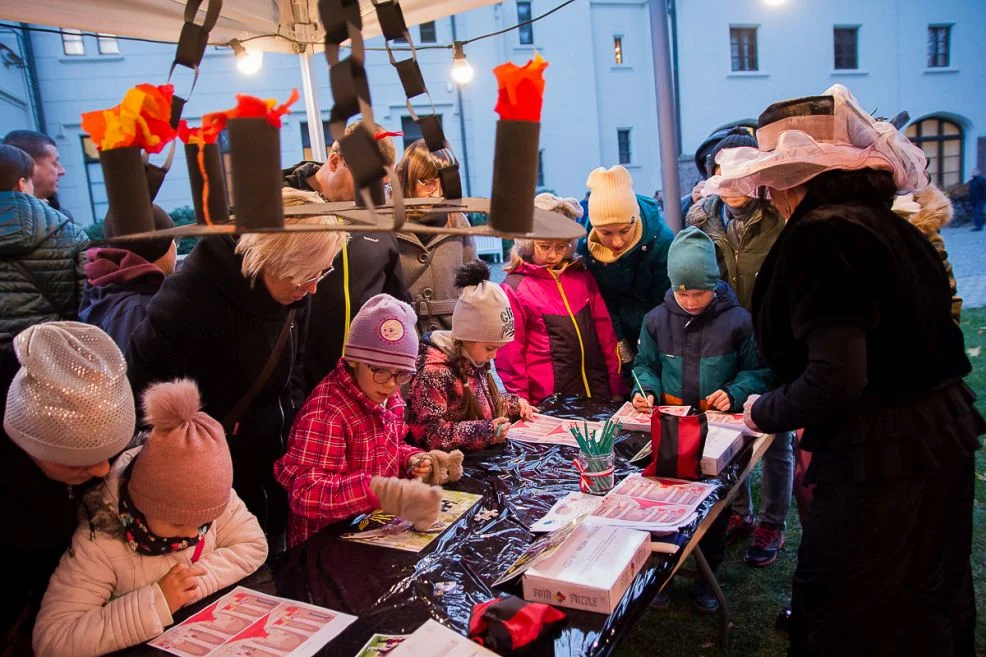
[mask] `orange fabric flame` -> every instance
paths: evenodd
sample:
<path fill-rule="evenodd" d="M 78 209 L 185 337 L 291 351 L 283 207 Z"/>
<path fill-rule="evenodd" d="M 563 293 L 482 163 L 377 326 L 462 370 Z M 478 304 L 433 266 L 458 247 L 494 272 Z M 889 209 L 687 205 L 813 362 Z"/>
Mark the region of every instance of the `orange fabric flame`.
<path fill-rule="evenodd" d="M 175 130 L 170 126 L 171 107 L 174 88 L 170 84 L 158 86 L 145 83 L 129 89 L 120 104 L 112 108 L 82 113 L 81 126 L 90 136 L 100 151 L 118 148 L 137 146 L 151 153 L 158 153 L 175 138 Z"/>
<path fill-rule="evenodd" d="M 512 120 L 540 122 L 545 84 L 543 72 L 549 63 L 537 52 L 534 58 L 521 67 L 509 62 L 498 66 L 493 70 L 498 82 L 498 98 L 495 108 L 501 120 Z"/>
<path fill-rule="evenodd" d="M 218 135 L 226 126 L 228 120 L 238 118 L 265 118 L 270 126 L 279 129 L 282 125 L 282 118 L 289 110 L 290 106 L 300 98 L 299 91 L 295 87 L 287 101 L 280 105 L 276 104 L 276 99 L 261 99 L 257 97 L 243 94 L 236 94 L 237 104 L 234 108 L 204 115 L 202 119 L 203 125 L 203 133 L 214 133 Z"/>
<path fill-rule="evenodd" d="M 204 126 L 195 128 L 191 128 L 184 119 L 180 121 L 177 133 L 178 138 L 185 144 L 213 144 L 217 142 L 219 133 Z"/>

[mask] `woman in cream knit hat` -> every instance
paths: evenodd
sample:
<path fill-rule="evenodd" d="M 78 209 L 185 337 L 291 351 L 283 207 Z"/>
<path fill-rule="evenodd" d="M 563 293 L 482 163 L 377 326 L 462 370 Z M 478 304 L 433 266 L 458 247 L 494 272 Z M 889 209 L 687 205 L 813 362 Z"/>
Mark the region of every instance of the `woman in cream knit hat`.
<path fill-rule="evenodd" d="M 609 309 L 619 344 L 620 361 L 625 364 L 632 362 L 644 315 L 661 302 L 670 285 L 667 274 L 667 253 L 674 236 L 664 223 L 655 199 L 634 194 L 631 175 L 623 166 L 617 165 L 607 170 L 601 167 L 591 172 L 586 182 L 589 190 L 588 211 L 589 234 L 579 242 L 578 252 L 584 259 L 589 272 L 594 276 Z"/>

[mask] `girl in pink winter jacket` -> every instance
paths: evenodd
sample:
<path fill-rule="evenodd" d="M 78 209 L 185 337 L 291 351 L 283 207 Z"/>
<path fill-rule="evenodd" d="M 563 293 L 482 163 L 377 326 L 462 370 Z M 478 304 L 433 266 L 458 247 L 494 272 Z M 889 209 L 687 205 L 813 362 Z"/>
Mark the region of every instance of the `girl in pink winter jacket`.
<path fill-rule="evenodd" d="M 91 490 L 84 501 L 89 517 L 76 531 L 71 545 L 51 578 L 33 632 L 34 653 L 39 657 L 85 657 L 101 655 L 148 641 L 161 634 L 179 609 L 234 583 L 258 569 L 267 557 L 267 543 L 259 524 L 232 489 L 232 466 L 223 428 L 201 410 L 198 389 L 191 380 L 152 385 L 144 395 L 145 418 L 152 428 L 145 445 L 122 453 L 103 484 Z"/>
<path fill-rule="evenodd" d="M 517 240 L 510 263 L 505 267 L 509 274 L 501 285 L 509 300 L 515 319 L 515 341 L 503 346 L 494 363 L 507 391 L 520 395 L 536 403 L 555 393 L 579 395 L 603 399 L 620 398 L 625 392 L 621 376 L 616 337 L 608 310 L 593 277 L 574 255 L 574 243 L 562 240 Z M 545 193 L 534 198 L 536 207 L 561 213 L 575 220 L 582 216 L 582 208 L 575 199 L 564 199 Z"/>

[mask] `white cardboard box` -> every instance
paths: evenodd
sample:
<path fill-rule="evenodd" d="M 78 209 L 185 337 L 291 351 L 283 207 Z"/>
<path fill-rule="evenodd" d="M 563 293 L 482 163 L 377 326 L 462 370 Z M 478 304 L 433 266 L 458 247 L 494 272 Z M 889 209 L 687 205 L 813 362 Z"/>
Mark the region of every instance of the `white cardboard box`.
<path fill-rule="evenodd" d="M 706 441 L 700 465 L 702 473 L 709 476 L 716 476 L 723 470 L 742 449 L 744 445 L 744 433 L 739 430 L 714 425 L 709 423 Z"/>
<path fill-rule="evenodd" d="M 642 531 L 616 527 L 582 523 L 554 554 L 528 570 L 523 577 L 523 598 L 528 601 L 608 614 L 614 610 L 651 553 L 650 534 Z"/>

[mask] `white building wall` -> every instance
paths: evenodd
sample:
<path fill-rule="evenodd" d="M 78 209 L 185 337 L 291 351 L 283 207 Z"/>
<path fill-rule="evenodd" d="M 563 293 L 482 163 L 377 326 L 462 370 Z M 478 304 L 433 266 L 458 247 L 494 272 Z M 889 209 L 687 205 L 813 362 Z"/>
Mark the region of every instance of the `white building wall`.
<path fill-rule="evenodd" d="M 820 93 L 836 82 L 849 87 L 865 108 L 887 117 L 906 109 L 914 121 L 933 114 L 958 119 L 965 132 L 965 178 L 976 165 L 976 140 L 986 135 L 986 41 L 981 36 L 986 30 L 986 2 L 975 0 L 938 0 L 929 3 L 910 0 L 788 0 L 779 6 L 769 6 L 762 0 L 676 0 L 682 125 L 682 151 L 691 154 L 707 134 L 722 126 L 740 119 L 755 119 L 771 101 Z M 759 72 L 731 72 L 729 26 L 758 26 Z M 833 32 L 834 26 L 859 26 L 859 71 L 834 71 Z M 928 25 L 954 23 L 951 41 L 951 67 L 944 71 L 927 69 Z"/>
<path fill-rule="evenodd" d="M 13 129 L 37 129 L 32 104 L 27 67 L 26 55 L 17 34 L 4 28 L 0 28 L 0 136 Z"/>

